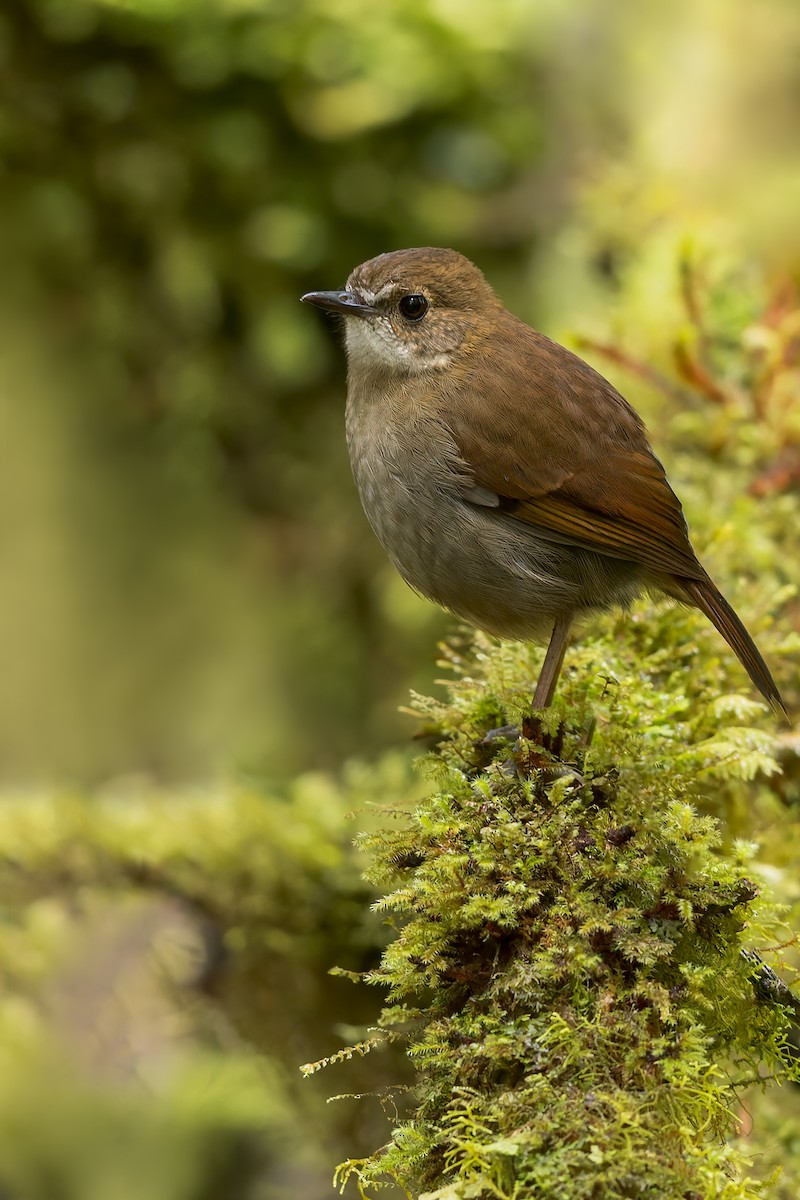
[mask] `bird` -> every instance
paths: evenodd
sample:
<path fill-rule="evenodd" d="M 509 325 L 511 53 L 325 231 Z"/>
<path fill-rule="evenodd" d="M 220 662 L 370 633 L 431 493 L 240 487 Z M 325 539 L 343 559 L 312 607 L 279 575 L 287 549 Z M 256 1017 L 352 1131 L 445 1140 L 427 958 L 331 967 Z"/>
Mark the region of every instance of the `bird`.
<path fill-rule="evenodd" d="M 455 249 L 424 247 L 384 252 L 354 268 L 342 290 L 308 292 L 301 301 L 343 318 L 347 364 L 346 437 L 354 478 L 366 516 L 391 561 L 411 587 L 468 623 L 500 638 L 548 643 L 531 706 L 534 713 L 551 706 L 574 622 L 588 612 L 628 606 L 641 593 L 661 593 L 700 610 L 719 631 L 773 710 L 786 719 L 786 708 L 772 675 L 744 624 L 707 574 L 693 549 L 682 507 L 650 445 L 642 419 L 607 379 L 573 352 L 532 328 L 507 310 L 478 267 Z"/>

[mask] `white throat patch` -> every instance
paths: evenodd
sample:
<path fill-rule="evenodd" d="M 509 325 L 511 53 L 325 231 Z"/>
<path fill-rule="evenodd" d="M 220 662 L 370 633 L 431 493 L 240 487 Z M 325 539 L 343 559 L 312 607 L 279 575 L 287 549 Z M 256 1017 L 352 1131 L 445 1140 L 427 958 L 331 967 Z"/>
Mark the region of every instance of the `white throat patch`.
<path fill-rule="evenodd" d="M 449 365 L 452 355 L 446 352 L 426 355 L 413 340 L 405 341 L 398 337 L 387 317 L 372 317 L 364 318 L 352 316 L 346 319 L 345 331 L 347 352 L 350 359 L 362 370 L 374 369 L 378 365 L 393 372 L 416 374 L 433 369 L 440 369 Z M 361 289 L 365 304 L 374 303 L 374 298 Z"/>

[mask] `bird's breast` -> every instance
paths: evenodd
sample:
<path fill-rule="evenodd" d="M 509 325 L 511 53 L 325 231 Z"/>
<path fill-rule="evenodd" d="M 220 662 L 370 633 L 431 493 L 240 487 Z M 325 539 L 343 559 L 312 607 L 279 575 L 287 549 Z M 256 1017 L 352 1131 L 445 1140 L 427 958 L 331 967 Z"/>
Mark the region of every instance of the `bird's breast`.
<path fill-rule="evenodd" d="M 347 412 L 347 438 L 354 476 L 368 520 L 392 562 L 413 588 L 466 620 L 500 636 L 534 638 L 544 635 L 558 612 L 584 607 L 583 586 L 586 565 L 569 549 L 542 538 L 536 530 L 492 508 L 466 500 L 474 481 L 443 421 L 409 403 L 401 414 L 382 395 L 370 405 L 351 392 Z"/>
<path fill-rule="evenodd" d="M 348 402 L 346 421 L 347 442 L 354 476 L 365 512 L 376 534 L 391 558 L 413 585 L 424 591 L 423 578 L 437 555 L 437 536 L 445 511 L 457 502 L 465 471 L 455 444 L 442 422 L 403 396 L 384 403 L 364 404 L 351 395 Z"/>

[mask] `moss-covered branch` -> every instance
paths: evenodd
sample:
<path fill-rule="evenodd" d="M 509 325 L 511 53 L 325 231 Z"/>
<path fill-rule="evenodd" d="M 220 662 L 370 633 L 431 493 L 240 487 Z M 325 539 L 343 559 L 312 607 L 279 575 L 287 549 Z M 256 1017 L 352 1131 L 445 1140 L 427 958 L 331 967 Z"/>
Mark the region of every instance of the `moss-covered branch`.
<path fill-rule="evenodd" d="M 679 701 L 659 725 L 653 722 L 641 677 L 625 721 L 608 720 L 621 701 L 589 666 L 601 647 L 624 678 L 624 657 L 599 638 L 577 649 L 559 718 L 567 723 L 558 759 L 526 739 L 495 747 L 490 763 L 478 736 L 494 719 L 518 716 L 510 699 L 528 667 L 514 652 L 478 642 L 478 662 L 458 660 L 462 676 L 448 705 L 422 704 L 444 739 L 431 761 L 436 788 L 404 828 L 364 839 L 375 860 L 373 882 L 392 888 L 378 906 L 398 927 L 374 981 L 390 989 L 379 1027 L 391 1038 L 404 1039 L 418 1074 L 417 1107 L 375 1156 L 340 1168 L 341 1183 L 354 1175 L 367 1196 L 380 1180 L 454 1200 L 487 1196 L 507 1198 L 749 1197 L 760 1191 L 747 1174 L 746 1158 L 725 1140 L 736 1130 L 740 1090 L 756 1077 L 779 1078 L 787 1014 L 753 992 L 754 966 L 740 955 L 744 940 L 768 937 L 766 908 L 751 874 L 752 845 L 722 843 L 721 825 L 694 807 L 703 789 L 747 788 L 755 773 L 775 771 L 769 734 L 723 724 L 708 738 L 682 725 Z M 600 723 L 592 746 L 585 746 L 586 705 L 593 705 Z M 750 710 L 750 702 L 729 697 L 715 711 Z"/>

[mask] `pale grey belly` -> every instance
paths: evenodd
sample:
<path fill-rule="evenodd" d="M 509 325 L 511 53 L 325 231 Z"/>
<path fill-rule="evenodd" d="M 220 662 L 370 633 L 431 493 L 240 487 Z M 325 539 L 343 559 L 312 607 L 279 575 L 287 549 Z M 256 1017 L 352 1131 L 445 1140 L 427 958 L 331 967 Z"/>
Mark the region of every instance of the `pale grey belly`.
<path fill-rule="evenodd" d="M 368 519 L 394 565 L 413 588 L 478 627 L 502 637 L 536 640 L 547 636 L 557 615 L 628 603 L 643 587 L 640 570 L 632 564 L 545 539 L 536 529 L 501 512 L 463 501 L 455 491 L 439 488 L 409 490 L 395 476 L 392 487 L 380 486 L 373 475 L 360 479 L 356 469 L 356 479 Z"/>

